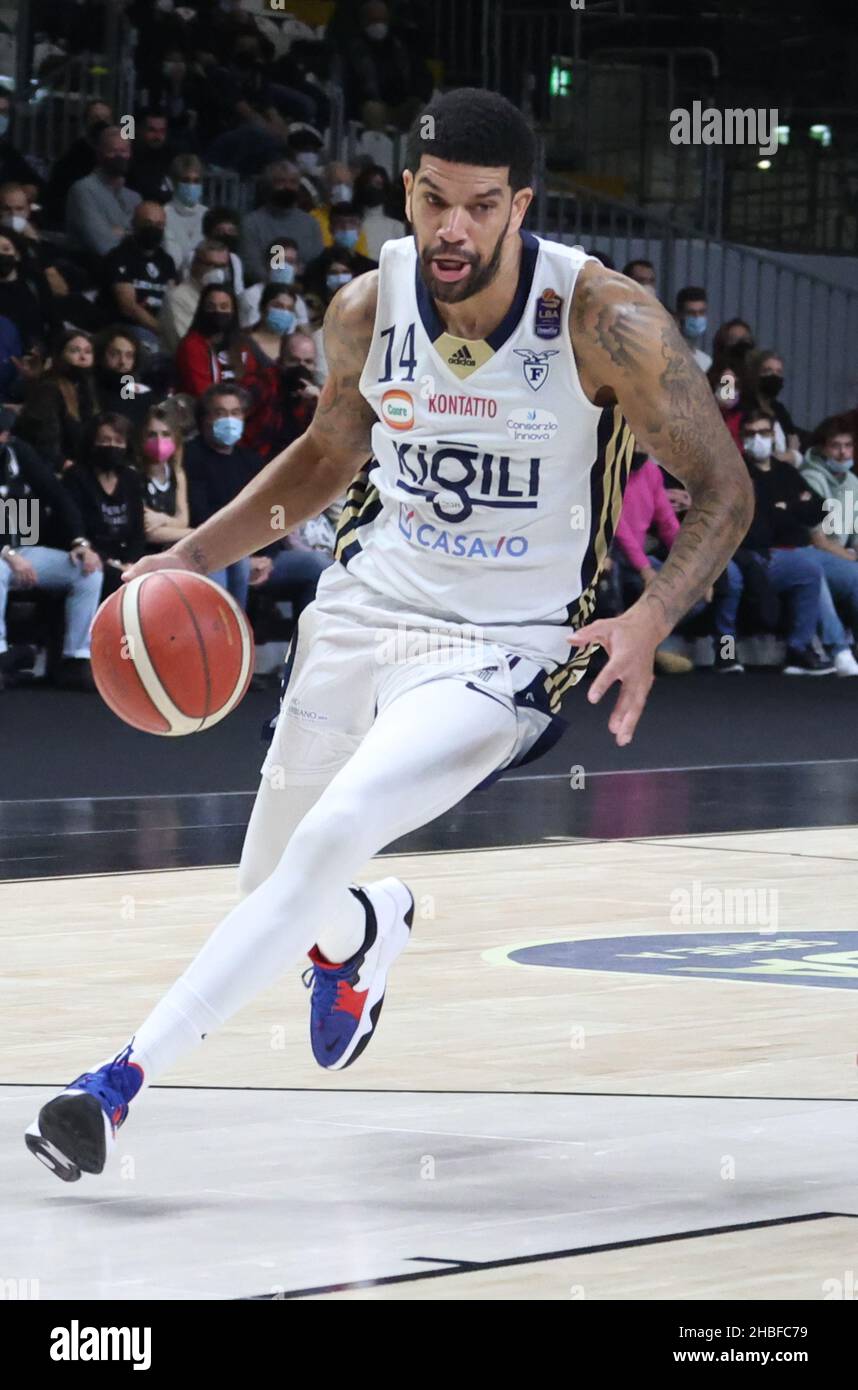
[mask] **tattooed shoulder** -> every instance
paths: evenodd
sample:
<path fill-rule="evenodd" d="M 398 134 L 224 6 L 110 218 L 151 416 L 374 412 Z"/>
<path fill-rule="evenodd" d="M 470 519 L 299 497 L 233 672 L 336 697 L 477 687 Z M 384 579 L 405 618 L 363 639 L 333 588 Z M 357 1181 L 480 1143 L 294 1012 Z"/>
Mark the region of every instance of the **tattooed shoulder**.
<path fill-rule="evenodd" d="M 378 272 L 369 272 L 342 288 L 331 302 L 324 321 L 324 339 L 328 373 L 310 430 L 326 452 L 359 456 L 369 451 L 372 425 L 377 417 L 360 393 L 359 384 L 371 342 L 374 327 L 378 288 Z"/>
<path fill-rule="evenodd" d="M 324 321 L 324 336 L 326 357 L 330 366 L 341 360 L 355 359 L 361 355 L 365 359 L 371 340 L 374 326 L 378 291 L 378 272 L 374 271 L 358 277 L 336 293 L 329 306 Z"/>

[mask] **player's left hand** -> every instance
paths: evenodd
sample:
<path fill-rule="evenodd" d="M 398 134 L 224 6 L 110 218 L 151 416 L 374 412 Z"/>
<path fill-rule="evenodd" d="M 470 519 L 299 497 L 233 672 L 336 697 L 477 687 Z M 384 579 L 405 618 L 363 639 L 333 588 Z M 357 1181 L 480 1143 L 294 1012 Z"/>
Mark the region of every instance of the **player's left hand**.
<path fill-rule="evenodd" d="M 595 643 L 607 652 L 609 660 L 593 681 L 588 694 L 589 702 L 596 704 L 617 679 L 621 682 L 622 690 L 608 721 L 608 727 L 619 746 L 626 746 L 632 739 L 654 679 L 654 654 L 660 639 L 645 620 L 630 610 L 618 618 L 598 620 L 581 628 L 569 638 L 570 644 L 579 649 Z"/>

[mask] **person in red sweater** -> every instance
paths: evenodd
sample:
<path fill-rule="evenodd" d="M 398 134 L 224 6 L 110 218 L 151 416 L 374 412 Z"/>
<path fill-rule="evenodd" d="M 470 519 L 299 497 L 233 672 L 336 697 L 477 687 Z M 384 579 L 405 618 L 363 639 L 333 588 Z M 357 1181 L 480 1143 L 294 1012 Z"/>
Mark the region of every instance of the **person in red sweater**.
<path fill-rule="evenodd" d="M 680 528 L 660 467 L 643 452 L 634 451 L 620 518 L 616 528 L 613 555 L 615 592 L 623 608 L 628 607 L 652 581 L 662 561 L 645 550 L 648 533 L 653 529 L 666 550 L 671 549 Z M 690 611 L 688 616 L 697 616 L 709 603 L 713 603 L 713 619 L 716 636 L 733 638 L 731 643 L 716 642 L 715 669 L 720 672 L 741 672 L 742 668 L 735 657 L 736 620 L 742 592 L 742 576 L 738 567 L 732 559 L 719 582 L 717 596 L 712 588 Z M 666 673 L 683 673 L 692 670 L 693 663 L 673 652 L 660 649 L 656 654 L 656 668 Z"/>
<path fill-rule="evenodd" d="M 734 367 L 725 365 L 719 366 L 714 362 L 708 371 L 707 376 L 727 427 L 738 449 L 741 453 L 741 422 L 743 413 L 740 404 L 743 384 L 738 371 Z"/>
<path fill-rule="evenodd" d="M 212 385 L 228 381 L 243 380 L 250 355 L 250 346 L 239 325 L 236 297 L 230 288 L 220 285 L 210 285 L 203 290 L 190 329 L 179 344 L 176 355 L 176 380 L 179 391 L 199 397 Z"/>

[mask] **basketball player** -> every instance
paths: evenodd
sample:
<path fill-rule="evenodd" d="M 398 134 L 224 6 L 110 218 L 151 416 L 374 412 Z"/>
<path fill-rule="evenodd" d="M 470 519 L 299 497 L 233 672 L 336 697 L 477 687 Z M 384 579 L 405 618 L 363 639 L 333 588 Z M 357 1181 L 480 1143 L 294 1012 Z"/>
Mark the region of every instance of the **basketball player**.
<path fill-rule="evenodd" d="M 356 1060 L 374 1034 L 390 967 L 409 937 L 413 906 L 408 888 L 391 878 L 359 888 L 353 878 L 386 845 L 443 814 L 486 780 L 539 754 L 558 734 L 560 696 L 580 679 L 595 645 L 609 655 L 588 696 L 595 703 L 616 680 L 622 689 L 608 724 L 619 746 L 630 742 L 651 686 L 654 650 L 723 569 L 751 522 L 751 485 L 707 384 L 671 318 L 649 292 L 575 249 L 521 231 L 533 194 L 534 139 L 520 112 L 497 94 L 461 88 L 434 100 L 410 132 L 404 184 L 413 236 L 386 243 L 378 269 L 337 292 L 326 315 L 325 349 L 330 371 L 313 424 L 228 506 L 168 552 L 138 562 L 131 578 L 166 566 L 207 574 L 223 569 L 320 513 L 348 488 L 334 564 L 320 580 L 316 601 L 302 613 L 289 654 L 284 699 L 249 826 L 239 876 L 244 896 L 125 1047 L 46 1104 L 26 1135 L 29 1148 L 66 1182 L 101 1170 L 135 1096 L 309 952 L 312 963 L 311 1044 L 321 1066 L 339 1069 Z M 589 622 L 636 439 L 687 485 L 693 502 L 668 559 L 636 604 L 617 620 Z"/>

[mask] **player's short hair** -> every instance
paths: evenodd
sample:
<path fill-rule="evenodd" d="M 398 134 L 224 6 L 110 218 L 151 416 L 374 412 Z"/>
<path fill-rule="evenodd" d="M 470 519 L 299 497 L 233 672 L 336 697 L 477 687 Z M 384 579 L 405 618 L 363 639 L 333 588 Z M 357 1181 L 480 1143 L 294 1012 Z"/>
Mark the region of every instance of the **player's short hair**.
<path fill-rule="evenodd" d="M 415 176 L 419 168 L 422 155 L 434 155 L 449 162 L 488 167 L 509 167 L 509 181 L 513 192 L 533 185 L 536 144 L 533 132 L 521 112 L 501 94 L 477 88 L 458 88 L 435 97 L 416 118 L 407 137 L 405 166 Z"/>
<path fill-rule="evenodd" d="M 686 286 L 678 291 L 676 301 L 676 309 L 678 314 L 687 303 L 703 301 L 708 303 L 708 298 L 705 288 L 698 286 Z"/>

